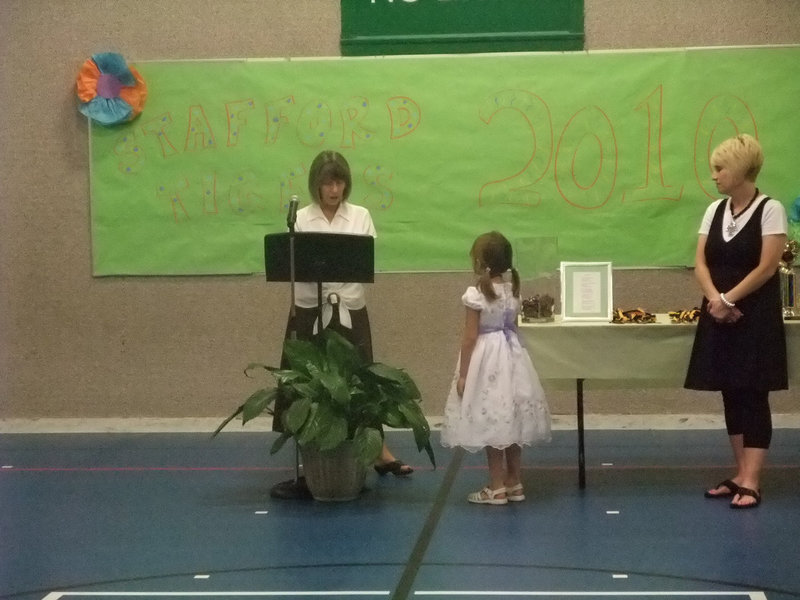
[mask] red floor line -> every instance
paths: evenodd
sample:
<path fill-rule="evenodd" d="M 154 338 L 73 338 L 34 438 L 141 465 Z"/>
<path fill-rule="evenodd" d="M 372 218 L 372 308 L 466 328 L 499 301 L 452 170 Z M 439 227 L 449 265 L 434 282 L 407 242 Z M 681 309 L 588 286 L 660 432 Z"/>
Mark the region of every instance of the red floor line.
<path fill-rule="evenodd" d="M 179 466 L 165 467 L 13 467 L 0 469 L 0 474 L 14 472 L 212 472 L 227 471 L 231 472 L 242 471 L 283 472 L 293 470 L 293 467 L 186 467 Z M 718 465 L 598 465 L 586 466 L 587 470 L 692 470 L 725 469 L 732 468 L 733 464 L 722 464 Z M 545 471 L 576 470 L 576 466 L 523 466 L 523 470 L 534 471 Z M 796 469 L 800 468 L 800 464 L 775 464 L 764 466 L 766 470 Z M 487 470 L 484 464 L 474 466 L 463 466 L 462 470 Z M 414 467 L 416 471 L 424 472 L 433 470 L 420 467 Z"/>
<path fill-rule="evenodd" d="M 175 467 L 13 467 L 0 470 L 0 474 L 7 472 L 107 472 L 119 472 L 162 471 L 166 472 L 207 471 L 285 471 L 292 470 L 292 467 L 180 467 Z"/>

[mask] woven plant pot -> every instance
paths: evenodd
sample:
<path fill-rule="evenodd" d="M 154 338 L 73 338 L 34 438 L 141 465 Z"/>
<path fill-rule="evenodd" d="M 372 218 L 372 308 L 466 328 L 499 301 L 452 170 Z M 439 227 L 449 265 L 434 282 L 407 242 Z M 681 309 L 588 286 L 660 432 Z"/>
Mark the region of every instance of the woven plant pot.
<path fill-rule="evenodd" d="M 321 501 L 346 501 L 356 499 L 365 485 L 366 469 L 357 459 L 354 444 L 350 441 L 346 441 L 333 450 L 321 451 L 313 445 L 300 446 L 303 463 L 303 471 L 307 485 L 314 499 Z"/>

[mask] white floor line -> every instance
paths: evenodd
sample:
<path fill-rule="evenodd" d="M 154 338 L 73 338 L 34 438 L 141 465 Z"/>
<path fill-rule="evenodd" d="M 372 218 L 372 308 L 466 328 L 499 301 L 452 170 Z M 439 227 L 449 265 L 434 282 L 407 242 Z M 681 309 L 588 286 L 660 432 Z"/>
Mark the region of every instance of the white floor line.
<path fill-rule="evenodd" d="M 721 596 L 747 596 L 752 600 L 767 600 L 766 595 L 759 591 L 583 591 L 476 591 L 415 591 L 414 596 L 449 596 L 453 597 L 474 596 L 534 597 L 541 596 L 575 597 L 590 596 L 618 597 L 644 596 L 648 597 Z M 92 592 L 71 591 L 67 592 L 54 591 L 47 594 L 42 600 L 59 600 L 64 597 L 94 597 L 98 596 L 111 597 L 208 597 L 212 596 L 222 598 L 231 597 L 235 598 L 246 597 L 272 597 L 279 596 L 288 597 L 353 596 L 357 597 L 372 596 L 388 596 L 391 591 L 224 591 L 190 592 L 171 591 L 167 592 L 128 592 L 124 591 Z"/>

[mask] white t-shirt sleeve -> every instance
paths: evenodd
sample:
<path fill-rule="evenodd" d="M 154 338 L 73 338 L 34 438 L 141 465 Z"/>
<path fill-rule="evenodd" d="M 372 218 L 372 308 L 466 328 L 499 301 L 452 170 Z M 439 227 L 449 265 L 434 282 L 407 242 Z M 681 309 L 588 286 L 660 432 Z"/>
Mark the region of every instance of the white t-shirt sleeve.
<path fill-rule="evenodd" d="M 714 215 L 720 203 L 725 201 L 725 199 L 717 200 L 708 206 L 703 217 L 700 228 L 698 233 L 701 235 L 708 235 L 710 230 Z"/>
<path fill-rule="evenodd" d="M 778 200 L 770 199 L 766 201 L 762 215 L 762 235 L 779 235 L 788 233 L 788 223 L 787 214 L 784 206 Z"/>

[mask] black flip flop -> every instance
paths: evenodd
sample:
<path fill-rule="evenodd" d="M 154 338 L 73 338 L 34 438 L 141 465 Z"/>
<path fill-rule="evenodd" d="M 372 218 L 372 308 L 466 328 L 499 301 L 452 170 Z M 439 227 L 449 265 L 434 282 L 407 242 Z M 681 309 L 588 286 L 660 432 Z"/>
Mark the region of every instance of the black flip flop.
<path fill-rule="evenodd" d="M 755 499 L 755 502 L 743 505 L 731 503 L 729 508 L 736 509 L 746 509 L 755 508 L 759 506 L 761 502 L 761 496 L 760 492 L 749 488 L 743 487 L 739 487 L 737 493 L 741 496 L 749 496 Z"/>
<path fill-rule="evenodd" d="M 374 465 L 374 470 L 381 476 L 391 473 L 398 477 L 404 477 L 413 473 L 413 469 L 409 467 L 403 462 L 399 460 L 396 460 L 386 463 Z"/>
<path fill-rule="evenodd" d="M 726 479 L 715 486 L 715 490 L 721 487 L 725 487 L 729 489 L 729 492 L 723 492 L 714 494 L 709 491 L 704 492 L 704 497 L 713 499 L 716 498 L 729 498 L 735 496 L 741 488 L 730 479 Z"/>

